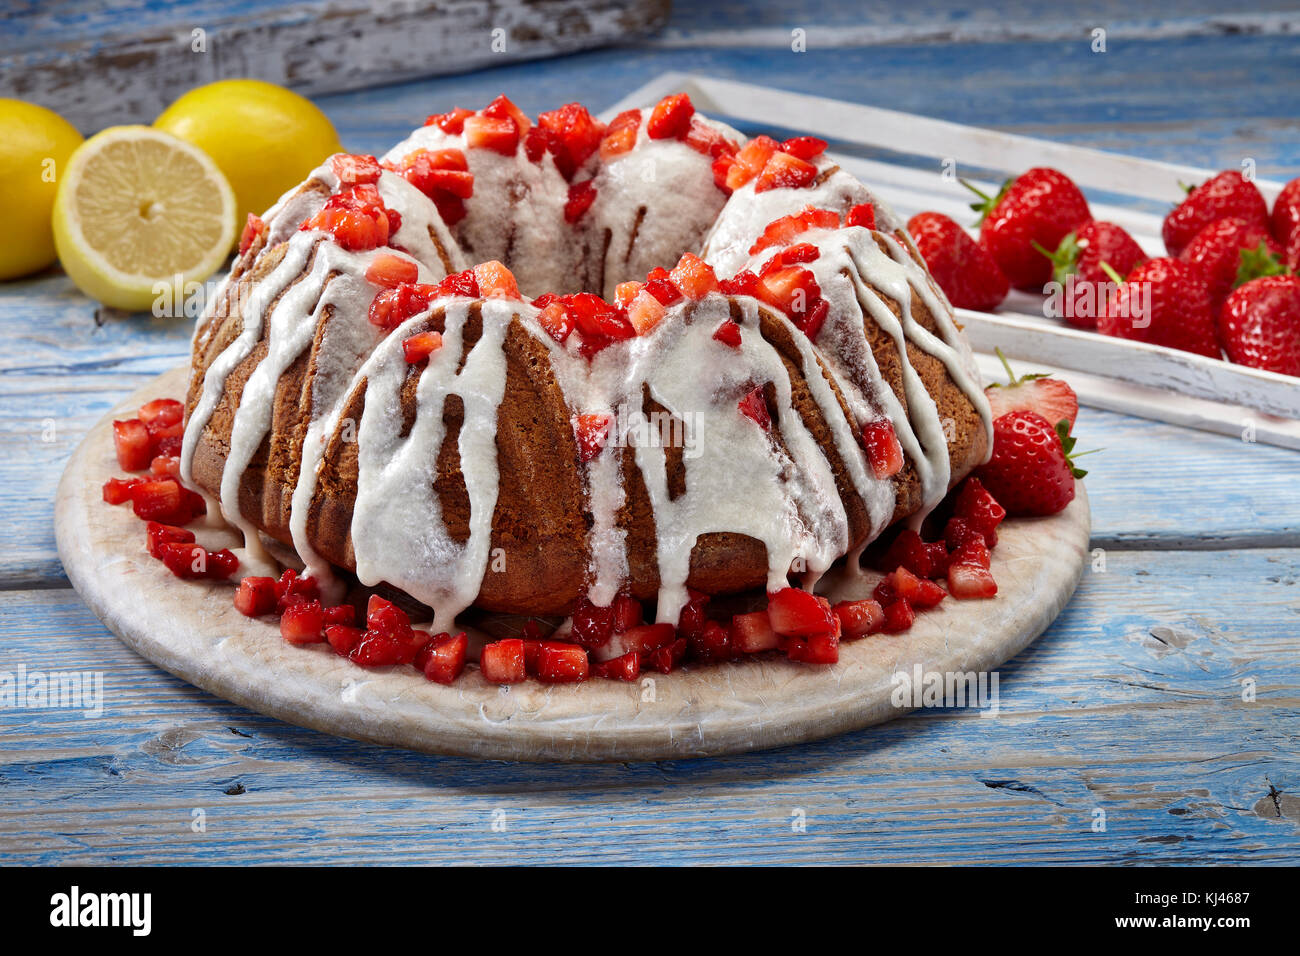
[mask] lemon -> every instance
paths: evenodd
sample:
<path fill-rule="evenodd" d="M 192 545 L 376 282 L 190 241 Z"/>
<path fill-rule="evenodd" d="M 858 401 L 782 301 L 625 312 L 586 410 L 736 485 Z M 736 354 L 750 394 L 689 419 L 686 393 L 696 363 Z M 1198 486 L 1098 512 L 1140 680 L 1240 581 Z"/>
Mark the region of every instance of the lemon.
<path fill-rule="evenodd" d="M 191 90 L 172 103 L 155 121 L 154 126 L 196 145 L 210 155 L 225 174 L 238 198 L 238 222 L 245 223 L 248 213 L 262 214 L 287 190 L 303 181 L 310 172 L 331 154 L 343 151 L 336 130 L 326 116 L 310 101 L 282 87 L 258 80 L 238 79 L 217 82 Z"/>
<path fill-rule="evenodd" d="M 72 156 L 60 178 L 53 211 L 54 238 L 62 266 L 81 290 L 109 306 L 140 311 L 170 295 L 174 304 L 198 282 L 205 280 L 223 264 L 236 235 L 235 195 L 215 162 L 194 145 L 147 126 L 110 127 L 86 141 Z"/>
<path fill-rule="evenodd" d="M 18 100 L 0 98 L 0 208 L 3 212 L 4 228 L 0 232 L 0 280 L 15 278 L 45 268 L 54 262 L 56 257 L 51 220 L 58 178 L 62 175 L 68 158 L 82 141 L 82 135 L 58 114 L 37 105 Z"/>

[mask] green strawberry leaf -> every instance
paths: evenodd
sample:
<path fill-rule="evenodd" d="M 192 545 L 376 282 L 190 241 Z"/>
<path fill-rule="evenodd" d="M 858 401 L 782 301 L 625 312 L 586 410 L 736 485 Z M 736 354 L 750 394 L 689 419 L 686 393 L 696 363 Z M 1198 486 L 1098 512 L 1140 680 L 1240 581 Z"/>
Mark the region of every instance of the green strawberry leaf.
<path fill-rule="evenodd" d="M 986 218 L 997 206 L 1001 201 L 1014 180 L 1009 178 L 1004 181 L 997 194 L 991 197 L 964 179 L 959 179 L 960 183 L 978 197 L 979 201 L 970 203 L 970 208 L 980 214 L 974 225 L 981 225 Z"/>
<path fill-rule="evenodd" d="M 1241 249 L 1239 255 L 1239 266 L 1233 288 L 1236 288 L 1256 278 L 1286 274 L 1287 269 L 1277 256 L 1270 251 L 1266 242 L 1262 240 L 1255 249 Z"/>
<path fill-rule="evenodd" d="M 1098 452 L 1103 449 L 1093 449 L 1083 452 L 1073 452 L 1078 439 L 1070 434 L 1070 423 L 1068 419 L 1061 419 L 1055 426 L 1055 430 L 1061 441 L 1062 447 L 1073 477 L 1080 479 L 1084 478 L 1089 472 L 1077 467 L 1074 462 L 1077 457 Z"/>
<path fill-rule="evenodd" d="M 1006 357 L 1000 348 L 995 347 L 995 352 L 1004 366 L 1009 378 L 1009 382 L 1005 384 L 999 383 L 991 383 L 986 387 L 991 388 L 1003 387 L 1008 388 L 1016 387 L 1027 382 L 1039 379 L 1051 377 L 1051 373 L 1028 373 L 1017 378 Z"/>

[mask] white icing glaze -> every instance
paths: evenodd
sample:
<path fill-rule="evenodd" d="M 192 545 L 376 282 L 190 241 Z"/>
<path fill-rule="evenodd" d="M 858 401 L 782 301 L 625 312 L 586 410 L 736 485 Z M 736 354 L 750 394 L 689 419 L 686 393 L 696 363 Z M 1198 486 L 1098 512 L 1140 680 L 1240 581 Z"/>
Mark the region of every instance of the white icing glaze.
<path fill-rule="evenodd" d="M 950 480 L 947 445 L 936 405 L 907 359 L 907 343 L 941 361 L 988 425 L 988 410 L 971 357 L 944 298 L 897 238 L 861 228 L 811 231 L 801 238 L 822 252 L 810 267 L 832 308 L 815 344 L 777 312 L 771 318 L 786 329 L 848 484 L 838 490 L 831 460 L 795 410 L 790 380 L 780 353 L 760 335 L 758 302 L 740 297 L 741 345 L 736 350 L 712 338 L 733 307 L 721 294 L 675 305 L 651 333 L 606 347 L 589 362 L 577 353 L 578 332 L 562 347 L 539 327 L 536 308 L 521 300 L 481 300 L 482 334 L 461 360 L 471 299 L 442 298 L 386 336 L 365 318 L 376 290 L 363 277 L 374 256 L 392 249 L 347 253 L 324 234 L 297 229 L 326 199 L 319 191 L 290 191 L 267 215 L 269 248 L 287 242 L 282 260 L 251 288 L 239 334 L 209 366 L 184 438 L 181 475 L 191 483 L 194 450 L 225 390 L 227 376 L 265 339 L 267 351 L 246 382 L 235 417 L 220 492 L 222 515 L 244 532 L 251 559 L 258 540 L 253 522 L 237 512 L 237 491 L 245 471 L 270 428 L 275 390 L 286 368 L 317 343 L 300 472 L 292 494 L 289 532 L 308 570 L 336 601 L 338 584 L 310 542 L 308 516 L 327 443 L 339 430 L 349 397 L 365 382 L 365 408 L 355 428 L 359 473 L 350 532 L 358 579 L 369 586 L 387 581 L 434 609 L 434 630 L 445 630 L 477 598 L 487 566 L 497 497 L 496 424 L 507 376 L 503 341 L 513 319 L 547 349 L 554 375 L 571 413 L 640 414 L 646 393 L 687 428 L 683 492 L 670 496 L 665 452 L 655 430 L 623 436 L 649 495 L 656 532 L 660 621 L 675 622 L 685 599 L 691 552 L 703 534 L 748 535 L 767 547 L 767 588 L 782 588 L 793 567 L 809 588 L 838 558 L 860 550 L 884 529 L 896 508 L 893 482 L 875 478 L 858 438 L 862 424 L 887 416 L 922 480 L 925 512 L 944 495 Z M 448 230 L 426 196 L 391 172 L 380 177 L 380 195 L 403 219 L 394 240 L 419 263 L 419 282 L 434 282 L 446 275 L 432 231 L 454 270 L 491 257 L 508 262 L 524 292 L 572 291 L 581 285 L 582 250 L 610 232 L 605 291 L 655 265 L 671 266 L 682 248 L 701 243 L 720 277 L 759 267 L 775 252 L 747 253 L 768 222 L 811 205 L 841 212 L 860 202 L 875 202 L 882 226 L 896 227 L 896 218 L 862 185 L 836 169 L 815 189 L 738 190 L 726 202 L 712 182 L 711 160 L 679 142 L 649 140 L 643 121 L 635 149 L 602 164 L 597 154 L 577 176 L 595 179 L 598 199 L 575 228 L 562 220 L 568 186 L 548 156 L 540 163 L 464 146 L 463 138 L 424 126 L 386 155 L 395 162 L 415 149 L 463 149 L 476 183 L 463 220 Z M 617 524 L 627 491 L 618 432 L 584 469 L 590 515 L 588 596 L 606 605 L 628 581 L 627 532 Z M 452 394 L 465 406 L 458 447 L 470 508 L 468 539 L 457 542 L 446 528 L 431 477 L 444 436 L 443 408 Z M 444 344 L 419 374 L 413 421 L 403 435 L 402 390 L 409 372 L 401 342 L 439 309 L 444 315 Z M 906 410 L 882 378 L 864 328 L 865 316 L 893 339 L 900 354 Z M 771 434 L 739 412 L 737 401 L 755 386 L 768 386 L 775 411 Z M 853 539 L 842 493 L 859 497 L 868 517 L 866 541 Z M 937 336 L 925 330 L 911 315 L 913 293 L 935 317 Z M 327 164 L 311 176 L 331 192 L 340 186 Z M 882 296 L 898 304 L 897 318 Z"/>

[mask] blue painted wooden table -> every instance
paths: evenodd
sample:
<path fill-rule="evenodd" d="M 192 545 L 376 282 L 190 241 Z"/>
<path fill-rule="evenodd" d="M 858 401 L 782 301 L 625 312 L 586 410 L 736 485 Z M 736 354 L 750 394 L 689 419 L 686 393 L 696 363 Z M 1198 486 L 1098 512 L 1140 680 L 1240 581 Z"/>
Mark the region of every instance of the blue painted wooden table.
<path fill-rule="evenodd" d="M 88 427 L 130 389 L 185 359 L 189 330 L 184 324 L 98 312 L 58 271 L 0 287 L 0 669 L 91 670 L 104 673 L 105 712 L 0 708 L 0 858 L 28 862 L 872 862 L 1294 862 L 1300 854 L 1300 454 L 1084 408 L 1077 427 L 1086 445 L 1103 447 L 1089 475 L 1098 561 L 1049 632 L 1002 669 L 1000 718 L 963 710 L 924 711 L 873 729 L 797 748 L 723 759 L 608 766 L 521 765 L 434 758 L 334 739 L 250 713 L 176 680 L 126 651 L 69 589 L 53 547 L 52 495 L 64 462 Z M 996 19 L 926 0 L 860 19 L 784 3 L 781 14 L 736 1 L 707 14 L 676 13 L 667 33 L 650 43 L 323 99 L 349 148 L 377 153 L 434 109 L 479 104 L 505 90 L 531 113 L 577 97 L 600 109 L 665 69 L 693 70 L 1170 160 L 1225 168 L 1253 156 L 1262 175 L 1286 180 L 1300 172 L 1300 46 L 1287 13 L 1244 13 L 1225 27 L 1209 3 L 1182 5 L 1176 19 L 1145 20 L 1105 2 L 1094 23 L 1056 21 L 1030 9 Z M 1090 29 L 1108 28 L 1108 52 L 1090 52 Z M 791 52 L 791 29 L 805 30 L 809 52 Z"/>

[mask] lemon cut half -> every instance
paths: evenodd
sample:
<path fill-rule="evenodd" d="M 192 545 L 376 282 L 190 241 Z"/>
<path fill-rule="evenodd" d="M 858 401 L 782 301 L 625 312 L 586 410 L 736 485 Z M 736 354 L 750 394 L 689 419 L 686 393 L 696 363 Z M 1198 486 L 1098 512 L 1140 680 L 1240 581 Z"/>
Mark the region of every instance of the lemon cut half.
<path fill-rule="evenodd" d="M 58 186 L 53 215 L 55 244 L 64 269 L 82 291 L 106 305 L 131 311 L 146 310 L 160 302 L 180 302 L 191 284 L 204 281 L 221 267 L 234 241 L 236 226 L 236 199 L 230 185 L 216 164 L 202 150 L 169 134 L 143 125 L 108 128 L 82 144 L 70 159 Z"/>

